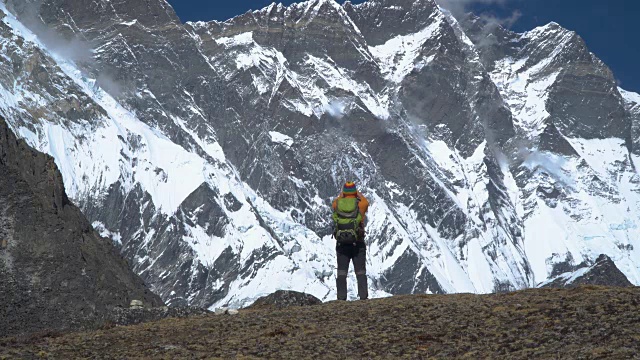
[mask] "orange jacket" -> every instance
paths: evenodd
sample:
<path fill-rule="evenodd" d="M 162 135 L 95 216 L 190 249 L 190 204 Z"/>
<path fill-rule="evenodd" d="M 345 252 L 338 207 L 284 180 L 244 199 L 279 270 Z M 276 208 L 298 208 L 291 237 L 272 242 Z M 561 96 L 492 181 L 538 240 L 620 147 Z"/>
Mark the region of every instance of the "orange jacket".
<path fill-rule="evenodd" d="M 359 210 L 362 216 L 362 222 L 364 225 L 365 215 L 369 206 L 369 202 L 363 194 L 358 191 L 357 190 L 357 194 L 352 194 L 346 195 L 342 193 L 335 199 L 333 201 L 332 205 L 332 209 L 335 211 L 337 207 L 337 201 L 339 198 L 352 197 L 358 197 L 360 200 L 358 204 L 359 204 Z"/>

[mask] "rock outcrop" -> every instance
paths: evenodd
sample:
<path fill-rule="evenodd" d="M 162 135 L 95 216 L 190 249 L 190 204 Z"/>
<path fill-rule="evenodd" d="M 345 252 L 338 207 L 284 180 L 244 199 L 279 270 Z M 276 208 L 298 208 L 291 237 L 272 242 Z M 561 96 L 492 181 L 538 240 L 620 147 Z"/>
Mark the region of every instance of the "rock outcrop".
<path fill-rule="evenodd" d="M 564 273 L 540 285 L 540 287 L 555 288 L 567 288 L 576 287 L 580 285 L 593 285 L 612 286 L 627 287 L 633 285 L 614 263 L 611 258 L 606 255 L 601 254 L 597 259 L 593 265 L 581 267 L 573 271 Z"/>
<path fill-rule="evenodd" d="M 283 290 L 279 290 L 271 294 L 257 299 L 249 308 L 260 308 L 267 307 L 284 308 L 294 306 L 309 306 L 322 304 L 321 300 L 311 295 L 300 292 Z"/>
<path fill-rule="evenodd" d="M 133 273 L 110 239 L 100 237 L 78 208 L 70 202 L 66 194 L 62 177 L 52 157 L 30 148 L 24 140 L 17 139 L 3 118 L 0 116 L 0 337 L 50 329 L 59 330 L 80 329 L 103 317 L 115 307 L 127 307 L 132 299 L 139 299 L 147 306 L 162 306 L 162 300 L 150 291 L 139 277 Z"/>

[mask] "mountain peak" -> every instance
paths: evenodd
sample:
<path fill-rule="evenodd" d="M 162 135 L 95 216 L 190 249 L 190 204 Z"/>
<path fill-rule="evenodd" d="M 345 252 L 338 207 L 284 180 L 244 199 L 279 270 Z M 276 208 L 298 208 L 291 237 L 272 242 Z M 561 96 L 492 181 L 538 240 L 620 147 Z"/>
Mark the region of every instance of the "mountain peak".
<path fill-rule="evenodd" d="M 288 9 L 287 7 L 286 13 L 297 18 L 296 23 L 304 21 L 308 23 L 312 22 L 317 17 L 321 15 L 324 17 L 337 15 L 345 25 L 352 27 L 355 32 L 360 34 L 360 31 L 342 6 L 338 4 L 335 0 L 309 0 L 304 2 L 291 4 Z M 297 13 L 302 9 L 302 15 Z"/>
<path fill-rule="evenodd" d="M 419 0 L 415 1 L 405 0 L 372 0 L 357 5 L 353 5 L 349 2 L 345 3 L 344 8 L 347 14 L 360 29 L 370 46 L 377 46 L 396 36 L 400 36 L 414 34 L 426 28 L 431 22 L 434 13 L 442 13 L 434 0 Z"/>
<path fill-rule="evenodd" d="M 524 33 L 524 35 L 530 35 L 528 36 L 537 35 L 549 36 L 558 33 L 560 34 L 569 33 L 576 35 L 574 32 L 562 26 L 556 22 L 551 22 L 541 26 L 539 26 L 533 29 Z"/>

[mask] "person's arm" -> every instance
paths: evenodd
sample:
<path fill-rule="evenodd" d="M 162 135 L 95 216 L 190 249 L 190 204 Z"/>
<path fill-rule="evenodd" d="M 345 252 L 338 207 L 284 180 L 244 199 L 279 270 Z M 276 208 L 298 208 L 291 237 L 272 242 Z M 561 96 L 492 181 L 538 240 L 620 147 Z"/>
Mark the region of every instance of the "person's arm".
<path fill-rule="evenodd" d="M 369 203 L 368 199 L 361 193 L 358 191 L 357 195 L 359 198 L 359 208 L 363 218 L 363 220 L 366 215 L 367 210 L 368 212 Z"/>

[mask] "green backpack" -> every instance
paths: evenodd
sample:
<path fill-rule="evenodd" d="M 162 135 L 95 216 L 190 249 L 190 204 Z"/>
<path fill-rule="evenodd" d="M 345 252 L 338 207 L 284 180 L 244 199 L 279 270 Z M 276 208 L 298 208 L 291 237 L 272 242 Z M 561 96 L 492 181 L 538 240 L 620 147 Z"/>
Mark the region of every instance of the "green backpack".
<path fill-rule="evenodd" d="M 352 244 L 358 241 L 358 229 L 363 218 L 359 210 L 359 198 L 338 198 L 336 209 L 332 215 L 335 225 L 335 237 L 338 243 L 343 244 Z"/>

